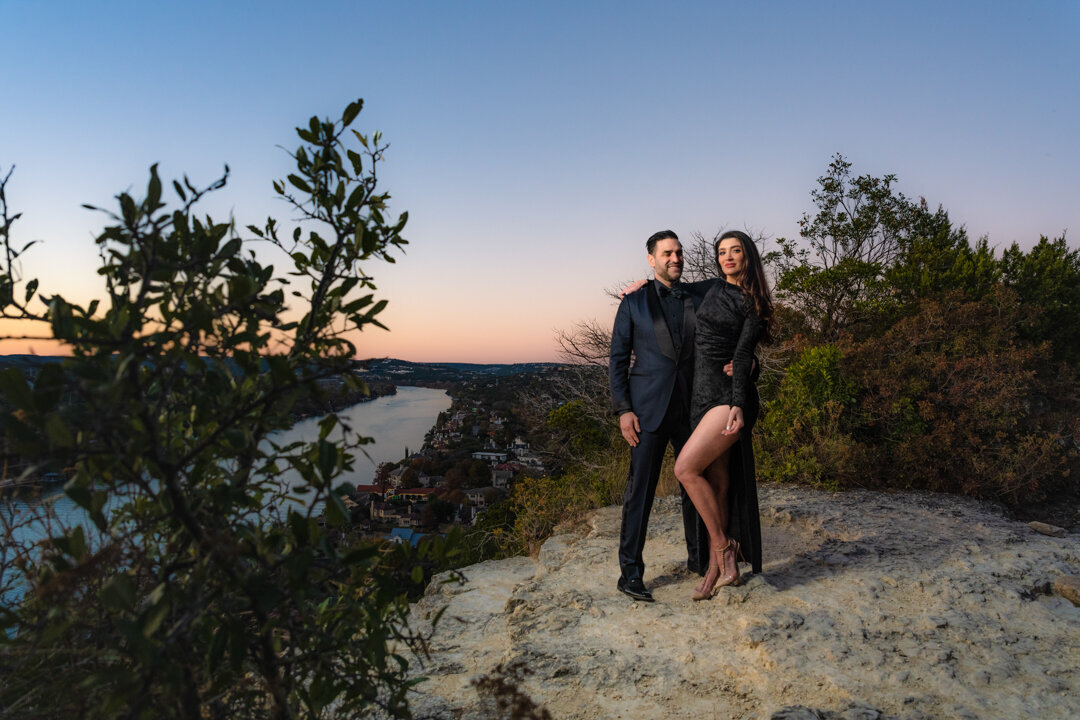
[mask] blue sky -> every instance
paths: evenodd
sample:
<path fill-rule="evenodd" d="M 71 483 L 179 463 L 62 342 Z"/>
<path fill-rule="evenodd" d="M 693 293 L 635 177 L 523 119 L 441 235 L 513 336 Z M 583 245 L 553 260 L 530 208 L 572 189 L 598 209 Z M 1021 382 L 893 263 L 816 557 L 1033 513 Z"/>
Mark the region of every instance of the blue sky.
<path fill-rule="evenodd" d="M 947 207 L 953 220 L 999 247 L 1080 231 L 1080 81 L 1080 2 L 675 2 L 666 4 L 629 2 L 0 2 L 0 98 L 0 167 L 16 166 L 8 198 L 24 215 L 17 237 L 47 241 L 30 252 L 24 269 L 49 291 L 86 299 L 94 293 L 94 235 L 103 222 L 80 203 L 107 205 L 118 190 L 144 188 L 148 165 L 159 161 L 163 175 L 209 182 L 229 163 L 231 182 L 206 208 L 217 217 L 233 214 L 241 225 L 289 215 L 273 198 L 270 182 L 288 172 L 288 159 L 278 145 L 295 146 L 293 129 L 313 114 L 335 116 L 356 96 L 366 99 L 359 126 L 382 131 L 391 145 L 380 179 L 393 196 L 392 210 L 410 212 L 408 253 L 394 266 L 370 268 L 390 305 L 383 318 L 392 332 L 364 332 L 360 354 L 417 360 L 500 362 L 555 359 L 554 331 L 589 318 L 609 323 L 615 312 L 603 289 L 646 274 L 644 238 L 668 226 L 683 236 L 737 226 L 775 237 L 796 235 L 799 216 L 811 208 L 809 192 L 836 152 L 846 155 L 858 174 L 898 174 L 900 191 Z"/>

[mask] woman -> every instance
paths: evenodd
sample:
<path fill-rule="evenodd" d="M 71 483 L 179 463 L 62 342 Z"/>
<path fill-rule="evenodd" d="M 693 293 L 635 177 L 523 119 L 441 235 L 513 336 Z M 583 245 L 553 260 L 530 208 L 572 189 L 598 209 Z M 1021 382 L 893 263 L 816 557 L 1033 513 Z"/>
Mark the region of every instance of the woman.
<path fill-rule="evenodd" d="M 676 460 L 675 473 L 700 514 L 709 533 L 710 566 L 691 597 L 696 600 L 709 599 L 717 588 L 739 582 L 738 556 L 748 557 L 755 572 L 761 572 L 760 526 L 750 433 L 758 413 L 758 396 L 751 380 L 754 347 L 760 341 L 768 341 L 772 314 L 772 302 L 758 251 L 747 233 L 727 230 L 714 244 L 717 262 L 726 282 L 716 283 L 707 294 L 696 314 L 695 367 L 691 411 L 693 432 Z M 730 378 L 723 369 L 729 362 L 734 366 Z"/>

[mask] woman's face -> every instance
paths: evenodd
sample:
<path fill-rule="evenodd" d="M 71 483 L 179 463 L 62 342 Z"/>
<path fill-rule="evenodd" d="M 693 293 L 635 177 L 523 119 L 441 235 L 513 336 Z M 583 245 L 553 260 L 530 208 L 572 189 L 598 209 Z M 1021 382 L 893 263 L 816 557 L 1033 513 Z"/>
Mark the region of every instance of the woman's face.
<path fill-rule="evenodd" d="M 717 260 L 724 275 L 729 278 L 739 276 L 745 267 L 746 261 L 744 252 L 741 241 L 737 238 L 732 237 L 723 239 L 717 249 Z"/>

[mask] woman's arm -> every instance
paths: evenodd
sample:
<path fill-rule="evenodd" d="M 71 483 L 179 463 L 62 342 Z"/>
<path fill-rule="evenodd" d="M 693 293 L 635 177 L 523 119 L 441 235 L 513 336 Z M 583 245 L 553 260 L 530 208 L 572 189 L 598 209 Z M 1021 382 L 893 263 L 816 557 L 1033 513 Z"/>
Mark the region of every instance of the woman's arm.
<path fill-rule="evenodd" d="M 747 311 L 733 356 L 732 395 L 732 405 L 741 408 L 745 407 L 751 380 L 754 358 L 754 350 L 761 333 L 761 322 L 751 305 Z"/>

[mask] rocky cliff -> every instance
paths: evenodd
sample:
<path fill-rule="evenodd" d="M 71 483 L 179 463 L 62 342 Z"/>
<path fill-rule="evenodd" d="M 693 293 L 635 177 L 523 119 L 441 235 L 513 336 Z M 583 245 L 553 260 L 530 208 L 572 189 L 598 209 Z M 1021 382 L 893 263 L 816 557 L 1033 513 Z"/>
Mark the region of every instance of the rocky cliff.
<path fill-rule="evenodd" d="M 444 611 L 437 625 L 430 659 L 418 673 L 427 676 L 413 702 L 418 717 L 483 718 L 495 716 L 493 702 L 480 697 L 472 681 L 520 661 L 530 672 L 520 687 L 555 718 L 861 718 L 1080 718 L 1080 610 L 1068 598 L 1073 577 L 1080 574 L 1080 534 L 1052 537 L 1005 518 L 996 507 L 957 497 L 918 493 L 824 492 L 769 484 L 761 488 L 764 571 L 702 603 L 689 599 L 697 578 L 686 571 L 677 499 L 658 499 L 645 552 L 646 581 L 656 596 L 656 604 L 636 603 L 616 591 L 619 507 L 597 510 L 583 527 L 549 538 L 537 557 L 492 561 L 464 569 L 465 583 L 434 582 L 412 612 L 420 625 Z"/>

